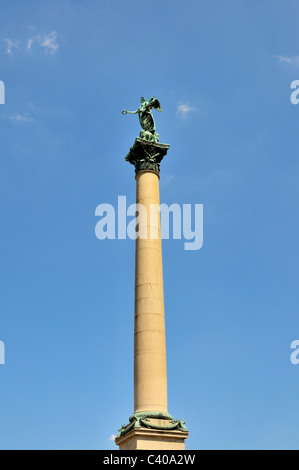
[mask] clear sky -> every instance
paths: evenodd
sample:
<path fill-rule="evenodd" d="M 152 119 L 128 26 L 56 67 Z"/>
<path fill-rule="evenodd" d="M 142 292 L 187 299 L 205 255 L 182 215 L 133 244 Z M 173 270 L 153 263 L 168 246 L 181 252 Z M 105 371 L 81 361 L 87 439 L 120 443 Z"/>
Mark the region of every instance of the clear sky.
<path fill-rule="evenodd" d="M 130 240 L 98 240 L 95 235 L 95 208 L 102 203 L 116 204 L 119 195 L 126 195 L 129 204 L 135 201 L 134 168 L 123 160 L 140 129 L 137 116 L 122 116 L 121 109 L 137 109 L 140 97 L 158 97 L 164 112 L 154 114 L 161 141 L 172 146 L 161 167 L 161 203 L 204 204 L 204 246 L 198 251 L 184 251 L 184 240 L 163 240 L 163 251 L 167 342 L 169 411 L 175 418 L 184 418 L 190 431 L 187 449 L 298 449 L 299 419 L 298 397 L 299 367 L 290 363 L 290 342 L 299 339 L 298 300 L 298 224 L 299 168 L 298 157 L 299 107 L 290 103 L 291 81 L 299 79 L 298 0 L 154 0 L 150 2 L 131 0 L 26 0 L 2 1 L 0 11 L 0 79 L 6 84 L 6 105 L 0 105 L 0 202 L 1 220 L 0 339 L 5 343 L 6 365 L 0 365 L 0 449 L 115 449 L 112 437 L 133 411 L 133 346 L 134 242 Z"/>

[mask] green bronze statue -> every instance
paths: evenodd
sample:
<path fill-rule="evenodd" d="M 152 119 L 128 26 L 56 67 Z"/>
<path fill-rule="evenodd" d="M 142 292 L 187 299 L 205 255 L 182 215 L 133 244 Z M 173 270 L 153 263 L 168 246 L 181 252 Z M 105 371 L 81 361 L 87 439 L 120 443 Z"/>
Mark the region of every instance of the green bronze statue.
<path fill-rule="evenodd" d="M 160 112 L 162 111 L 161 105 L 157 98 L 153 97 L 148 101 L 143 97 L 141 97 L 141 104 L 137 110 L 133 111 L 123 110 L 122 113 L 124 115 L 128 113 L 131 114 L 138 114 L 141 127 L 142 127 L 142 131 L 140 131 L 140 138 L 153 142 L 159 142 L 159 134 L 156 133 L 155 122 L 151 110 L 153 108 Z"/>

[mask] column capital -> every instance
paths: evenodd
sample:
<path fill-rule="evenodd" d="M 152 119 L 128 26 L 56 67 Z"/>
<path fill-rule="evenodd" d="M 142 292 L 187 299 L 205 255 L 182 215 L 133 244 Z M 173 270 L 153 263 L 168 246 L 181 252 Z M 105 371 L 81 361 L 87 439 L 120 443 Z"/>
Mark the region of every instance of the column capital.
<path fill-rule="evenodd" d="M 149 170 L 153 171 L 159 174 L 160 170 L 160 164 L 167 152 L 170 147 L 168 144 L 163 144 L 145 140 L 146 139 L 136 138 L 134 143 L 125 159 L 127 161 L 135 166 L 135 174 L 139 173 L 140 171 Z"/>

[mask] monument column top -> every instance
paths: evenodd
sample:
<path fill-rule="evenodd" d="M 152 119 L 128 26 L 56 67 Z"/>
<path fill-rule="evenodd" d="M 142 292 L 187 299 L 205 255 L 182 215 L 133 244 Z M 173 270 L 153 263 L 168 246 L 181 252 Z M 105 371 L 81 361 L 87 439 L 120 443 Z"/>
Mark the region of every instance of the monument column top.
<path fill-rule="evenodd" d="M 136 138 L 134 143 L 125 159 L 127 161 L 135 166 L 135 174 L 139 173 L 140 171 L 149 170 L 156 172 L 159 176 L 160 170 L 160 164 L 162 160 L 167 153 L 170 146 L 166 144 L 156 143 L 152 141 L 148 141 L 140 138 Z"/>

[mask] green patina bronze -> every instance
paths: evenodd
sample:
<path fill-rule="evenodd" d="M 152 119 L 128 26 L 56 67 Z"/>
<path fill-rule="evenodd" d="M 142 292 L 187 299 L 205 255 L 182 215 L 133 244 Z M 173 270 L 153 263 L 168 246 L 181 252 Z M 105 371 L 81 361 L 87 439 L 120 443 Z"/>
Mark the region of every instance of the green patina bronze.
<path fill-rule="evenodd" d="M 125 160 L 134 165 L 136 174 L 141 171 L 146 170 L 151 170 L 159 173 L 160 169 L 160 164 L 162 160 L 167 153 L 170 146 L 166 144 L 162 144 L 148 141 L 140 138 L 136 138 L 133 147 L 130 148 L 130 152 L 128 154 L 125 158 Z"/>
<path fill-rule="evenodd" d="M 159 143 L 159 136 L 156 132 L 155 123 L 151 110 L 155 109 L 158 111 L 162 111 L 161 105 L 157 98 L 153 97 L 148 101 L 143 97 L 141 97 L 141 106 L 135 111 L 122 110 L 122 114 L 138 114 L 140 123 L 142 130 L 139 137 L 135 141 L 133 147 L 131 147 L 129 152 L 125 159 L 130 163 L 134 165 L 136 173 L 146 170 L 150 170 L 159 173 L 160 169 L 160 164 L 169 149 L 169 145 Z"/>
<path fill-rule="evenodd" d="M 140 133 L 140 138 L 153 142 L 159 142 L 159 134 L 156 133 L 155 122 L 152 114 L 151 109 L 155 109 L 160 112 L 162 111 L 161 105 L 157 98 L 153 97 L 148 101 L 143 97 L 141 97 L 141 104 L 137 110 L 133 111 L 123 110 L 121 114 L 138 114 L 140 123 L 142 130 Z"/>
<path fill-rule="evenodd" d="M 184 432 L 188 432 L 185 422 L 181 419 L 174 420 L 170 414 L 165 413 L 150 411 L 152 412 L 145 412 L 135 413 L 130 416 L 128 425 L 123 425 L 119 430 L 117 437 L 121 437 L 133 429 L 143 427 L 152 429 L 169 431 L 172 430 L 178 430 Z M 151 419 L 155 419 L 164 420 L 166 424 L 159 424 L 151 422 Z"/>

